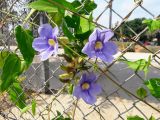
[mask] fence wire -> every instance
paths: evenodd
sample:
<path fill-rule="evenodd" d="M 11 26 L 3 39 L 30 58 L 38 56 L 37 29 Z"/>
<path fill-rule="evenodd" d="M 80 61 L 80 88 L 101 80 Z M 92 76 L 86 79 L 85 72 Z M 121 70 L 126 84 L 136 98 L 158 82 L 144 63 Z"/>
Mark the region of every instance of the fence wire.
<path fill-rule="evenodd" d="M 159 100 L 154 98 L 150 94 L 143 100 L 139 99 L 136 95 L 136 89 L 141 86 L 142 86 L 145 80 L 143 72 L 137 72 L 130 69 L 124 63 L 117 61 L 123 58 L 123 59 L 127 59 L 128 56 L 133 56 L 131 55 L 135 53 L 127 53 L 128 50 L 136 45 L 138 45 L 145 49 L 149 54 L 153 56 L 149 74 L 148 76 L 160 77 L 160 66 L 159 68 L 160 61 L 159 50 L 155 52 L 152 51 L 139 41 L 140 36 L 146 32 L 148 28 L 146 28 L 137 34 L 127 22 L 131 15 L 138 9 L 145 11 L 152 19 L 159 15 L 155 15 L 148 9 L 154 9 L 154 5 L 153 8 L 145 8 L 141 0 L 135 2 L 134 7 L 127 11 L 125 16 L 123 16 L 115 9 L 112 6 L 117 3 L 118 0 L 100 0 L 105 2 L 106 6 L 98 16 L 92 22 L 100 28 L 109 28 L 105 26 L 98 22 L 104 14 L 110 13 L 110 20 L 109 27 L 121 38 L 121 33 L 117 31 L 121 26 L 125 24 L 130 31 L 134 34 L 134 37 L 128 38 L 132 42 L 124 49 L 119 51 L 118 55 L 114 61 L 110 64 L 102 63 L 104 62 L 98 61 L 97 63 L 99 67 L 97 72 L 100 74 L 99 81 L 103 87 L 103 93 L 99 95 L 96 103 L 92 106 L 86 104 L 81 100 L 77 101 L 72 95 L 67 94 L 66 89 L 66 84 L 60 83 L 58 75 L 64 72 L 60 68 L 61 64 L 66 64 L 64 60 L 60 56 L 55 57 L 51 57 L 48 61 L 41 62 L 36 56 L 33 63 L 27 72 L 23 75 L 25 80 L 22 83 L 23 88 L 28 98 L 28 103 L 34 98 L 37 102 L 36 114 L 37 115 L 33 116 L 30 110 L 23 114 L 22 115 L 19 108 L 12 103 L 10 101 L 6 93 L 2 93 L 0 97 L 0 120 L 50 120 L 53 118 L 58 117 L 56 111 L 60 111 L 61 115 L 68 116 L 72 116 L 72 119 L 79 120 L 126 120 L 126 117 L 132 115 L 139 115 L 147 120 L 152 114 L 157 120 L 160 119 L 160 108 Z M 0 0 L 0 50 L 4 50 L 6 49 L 12 51 L 16 50 L 17 43 L 15 42 L 14 29 L 17 25 L 23 23 L 27 15 L 31 11 L 25 6 L 32 1 L 26 0 Z M 33 28 L 37 29 L 40 23 L 41 16 L 47 16 L 47 14 L 40 12 L 36 12 L 30 19 L 28 23 L 33 25 Z M 114 27 L 112 27 L 112 17 L 114 15 L 120 18 L 122 20 Z M 89 64 L 93 65 L 90 60 L 86 60 Z M 144 53 L 141 53 L 140 57 L 143 58 Z M 36 37 L 38 31 L 34 31 Z M 69 10 L 70 12 L 74 12 Z"/>

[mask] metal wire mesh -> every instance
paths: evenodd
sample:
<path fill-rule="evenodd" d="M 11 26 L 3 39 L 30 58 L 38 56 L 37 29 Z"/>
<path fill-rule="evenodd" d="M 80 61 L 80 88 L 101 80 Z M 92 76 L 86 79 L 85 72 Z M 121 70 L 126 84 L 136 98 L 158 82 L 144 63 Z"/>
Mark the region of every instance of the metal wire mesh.
<path fill-rule="evenodd" d="M 69 116 L 73 116 L 73 119 L 78 120 L 84 119 L 85 120 L 118 120 L 122 120 L 126 119 L 126 116 L 133 115 L 139 115 L 147 120 L 152 114 L 157 118 L 155 119 L 160 119 L 159 100 L 150 95 L 149 94 L 145 100 L 141 100 L 137 97 L 135 92 L 137 88 L 143 85 L 144 81 L 143 73 L 134 71 L 129 68 L 123 63 L 117 61 L 122 58 L 127 58 L 135 53 L 127 53 L 127 49 L 128 50 L 135 45 L 139 45 L 148 51 L 153 56 L 151 68 L 148 76 L 160 77 L 159 73 L 160 71 L 159 67 L 160 61 L 159 51 L 156 51 L 155 53 L 142 44 L 139 40 L 140 36 L 147 31 L 147 27 L 139 33 L 137 33 L 126 23 L 132 14 L 138 9 L 144 10 L 151 18 L 155 18 L 158 15 L 155 15 L 148 10 L 148 8 L 145 8 L 142 1 L 138 1 L 130 11 L 126 11 L 126 16 L 122 16 L 116 9 L 113 9 L 112 5 L 116 4 L 117 0 L 101 0 L 106 3 L 106 6 L 102 12 L 95 18 L 93 22 L 99 27 L 104 28 L 108 28 L 105 26 L 100 24 L 99 19 L 105 14 L 109 11 L 114 15 L 118 16 L 122 20 L 112 29 L 118 34 L 122 33 L 117 33 L 117 29 L 125 23 L 127 27 L 134 35 L 134 37 L 128 39 L 132 41 L 130 45 L 119 53 L 114 61 L 110 64 L 106 64 L 100 61 L 97 63 L 99 67 L 98 73 L 100 74 L 99 81 L 103 87 L 103 93 L 99 96 L 97 101 L 95 105 L 91 106 L 86 104 L 81 100 L 77 102 L 75 98 L 71 95 L 66 94 L 65 87 L 66 89 L 66 84 L 61 83 L 59 80 L 58 75 L 64 72 L 60 68 L 60 64 L 66 64 L 64 60 L 60 57 L 52 57 L 46 62 L 42 62 L 37 58 L 35 57 L 34 61 L 30 68 L 24 75 L 26 79 L 22 84 L 23 87 L 28 97 L 28 101 L 34 98 L 37 102 L 37 109 L 35 117 L 29 111 L 23 114 L 21 114 L 20 110 L 14 104 L 10 103 L 6 93 L 3 93 L 0 97 L 0 119 L 15 120 L 41 120 L 51 119 L 57 116 L 56 111 L 60 111 L 62 115 Z M 27 15 L 30 11 L 30 9 L 26 8 L 26 4 L 30 2 L 26 0 L 0 0 L 0 29 L 1 27 L 0 36 L 0 49 L 3 50 L 5 49 L 13 51 L 16 49 L 16 45 L 14 34 L 14 28 L 19 24 L 23 23 Z M 37 12 L 34 16 L 33 15 L 28 23 L 33 25 L 35 29 L 37 29 L 39 25 L 40 16 L 45 14 L 41 12 Z M 140 56 L 142 58 L 146 56 L 142 52 Z M 112 20 L 110 16 L 110 23 Z M 109 26 L 111 29 L 111 22 Z M 90 64 L 88 59 L 88 64 Z M 101 69 L 105 69 L 105 71 Z"/>

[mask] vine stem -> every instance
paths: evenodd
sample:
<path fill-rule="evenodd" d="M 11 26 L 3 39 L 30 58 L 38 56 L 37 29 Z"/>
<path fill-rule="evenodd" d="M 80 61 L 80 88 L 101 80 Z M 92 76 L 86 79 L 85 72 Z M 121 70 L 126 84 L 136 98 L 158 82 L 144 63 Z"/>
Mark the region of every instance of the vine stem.
<path fill-rule="evenodd" d="M 48 120 L 52 120 L 50 118 L 50 113 L 52 106 L 53 103 L 56 98 L 63 92 L 67 85 L 66 83 L 58 92 L 53 98 L 50 104 L 49 103 L 48 112 Z"/>
<path fill-rule="evenodd" d="M 31 9 L 31 11 L 30 12 L 24 20 L 22 24 L 23 25 L 28 21 L 33 14 L 34 13 L 37 11 L 35 9 Z"/>
<path fill-rule="evenodd" d="M 74 120 L 75 116 L 75 114 L 78 102 L 78 98 L 75 102 L 75 106 L 73 112 L 72 119 Z"/>

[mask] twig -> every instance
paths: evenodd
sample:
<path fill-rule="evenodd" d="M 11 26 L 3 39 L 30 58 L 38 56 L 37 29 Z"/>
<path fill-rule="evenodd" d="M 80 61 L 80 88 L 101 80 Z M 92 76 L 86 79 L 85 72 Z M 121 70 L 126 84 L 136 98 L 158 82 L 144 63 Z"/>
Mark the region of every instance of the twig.
<path fill-rule="evenodd" d="M 78 98 L 75 102 L 75 106 L 73 112 L 72 119 L 74 120 L 75 116 L 75 114 L 78 102 Z"/>
<path fill-rule="evenodd" d="M 54 97 L 51 102 L 48 106 L 49 106 L 48 109 L 48 120 L 52 120 L 50 118 L 50 113 L 52 106 L 53 103 L 56 98 L 63 92 L 67 85 L 66 83 L 58 92 Z"/>

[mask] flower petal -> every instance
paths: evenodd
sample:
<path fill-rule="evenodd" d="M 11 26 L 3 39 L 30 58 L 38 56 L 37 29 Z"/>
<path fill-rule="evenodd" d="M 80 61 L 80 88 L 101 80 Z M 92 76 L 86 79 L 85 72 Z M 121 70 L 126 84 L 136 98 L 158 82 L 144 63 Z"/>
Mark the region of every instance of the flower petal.
<path fill-rule="evenodd" d="M 35 38 L 32 44 L 32 47 L 37 51 L 41 52 L 47 49 L 48 47 L 49 49 L 49 46 L 47 42 L 46 38 L 42 37 L 37 37 L 39 38 Z"/>
<path fill-rule="evenodd" d="M 59 31 L 58 27 L 54 27 L 52 31 L 53 35 L 56 36 L 58 35 Z"/>
<path fill-rule="evenodd" d="M 97 80 L 97 76 L 92 72 L 88 73 L 86 77 L 87 79 L 87 81 L 91 82 L 95 82 Z"/>
<path fill-rule="evenodd" d="M 114 35 L 114 34 L 111 30 L 107 29 L 108 30 L 105 30 L 104 34 L 105 32 L 105 36 L 104 43 L 107 42 L 109 41 L 107 40 L 110 40 Z"/>
<path fill-rule="evenodd" d="M 96 28 L 91 35 L 89 37 L 89 42 L 93 42 L 94 41 L 95 42 L 97 40 L 98 36 L 97 36 L 99 32 L 98 28 L 97 30 Z"/>
<path fill-rule="evenodd" d="M 89 93 L 93 96 L 94 96 L 102 92 L 102 88 L 99 84 L 95 83 L 91 83 L 90 86 Z"/>
<path fill-rule="evenodd" d="M 56 43 L 54 47 L 54 55 L 57 55 L 58 53 L 58 43 Z"/>
<path fill-rule="evenodd" d="M 80 79 L 79 85 L 80 85 L 85 82 L 87 81 L 87 77 L 86 73 L 83 73 Z"/>
<path fill-rule="evenodd" d="M 52 36 L 52 26 L 49 24 L 43 24 L 38 28 L 38 32 L 41 38 L 42 37 L 51 38 Z"/>
<path fill-rule="evenodd" d="M 90 95 L 88 91 L 84 91 L 80 94 L 82 99 L 88 104 L 89 104 L 93 105 L 96 101 L 96 97 L 91 95 Z"/>
<path fill-rule="evenodd" d="M 88 55 L 88 57 L 92 58 L 93 57 L 95 56 L 95 51 L 92 44 L 88 42 L 89 43 L 85 43 L 87 44 L 83 47 L 82 52 Z"/>
<path fill-rule="evenodd" d="M 105 44 L 104 42 L 103 53 L 106 53 L 110 55 L 114 55 L 118 52 L 118 48 L 116 44 L 113 42 L 106 42 Z"/>
<path fill-rule="evenodd" d="M 76 98 L 77 97 L 78 100 L 80 98 L 80 94 L 83 92 L 80 86 L 76 86 L 73 92 L 73 94 Z"/>
<path fill-rule="evenodd" d="M 53 47 L 49 47 L 48 49 L 42 52 L 41 52 L 39 56 L 40 56 L 41 61 L 44 61 L 48 59 L 54 52 L 54 48 Z"/>
<path fill-rule="evenodd" d="M 99 40 L 104 41 L 106 32 L 108 32 L 108 29 L 107 29 L 100 31 L 99 38 Z"/>
<path fill-rule="evenodd" d="M 97 52 L 96 54 L 97 58 L 98 56 L 102 61 L 110 63 L 112 62 L 114 58 L 110 55 L 109 56 L 106 52 L 105 54 L 101 52 Z"/>

